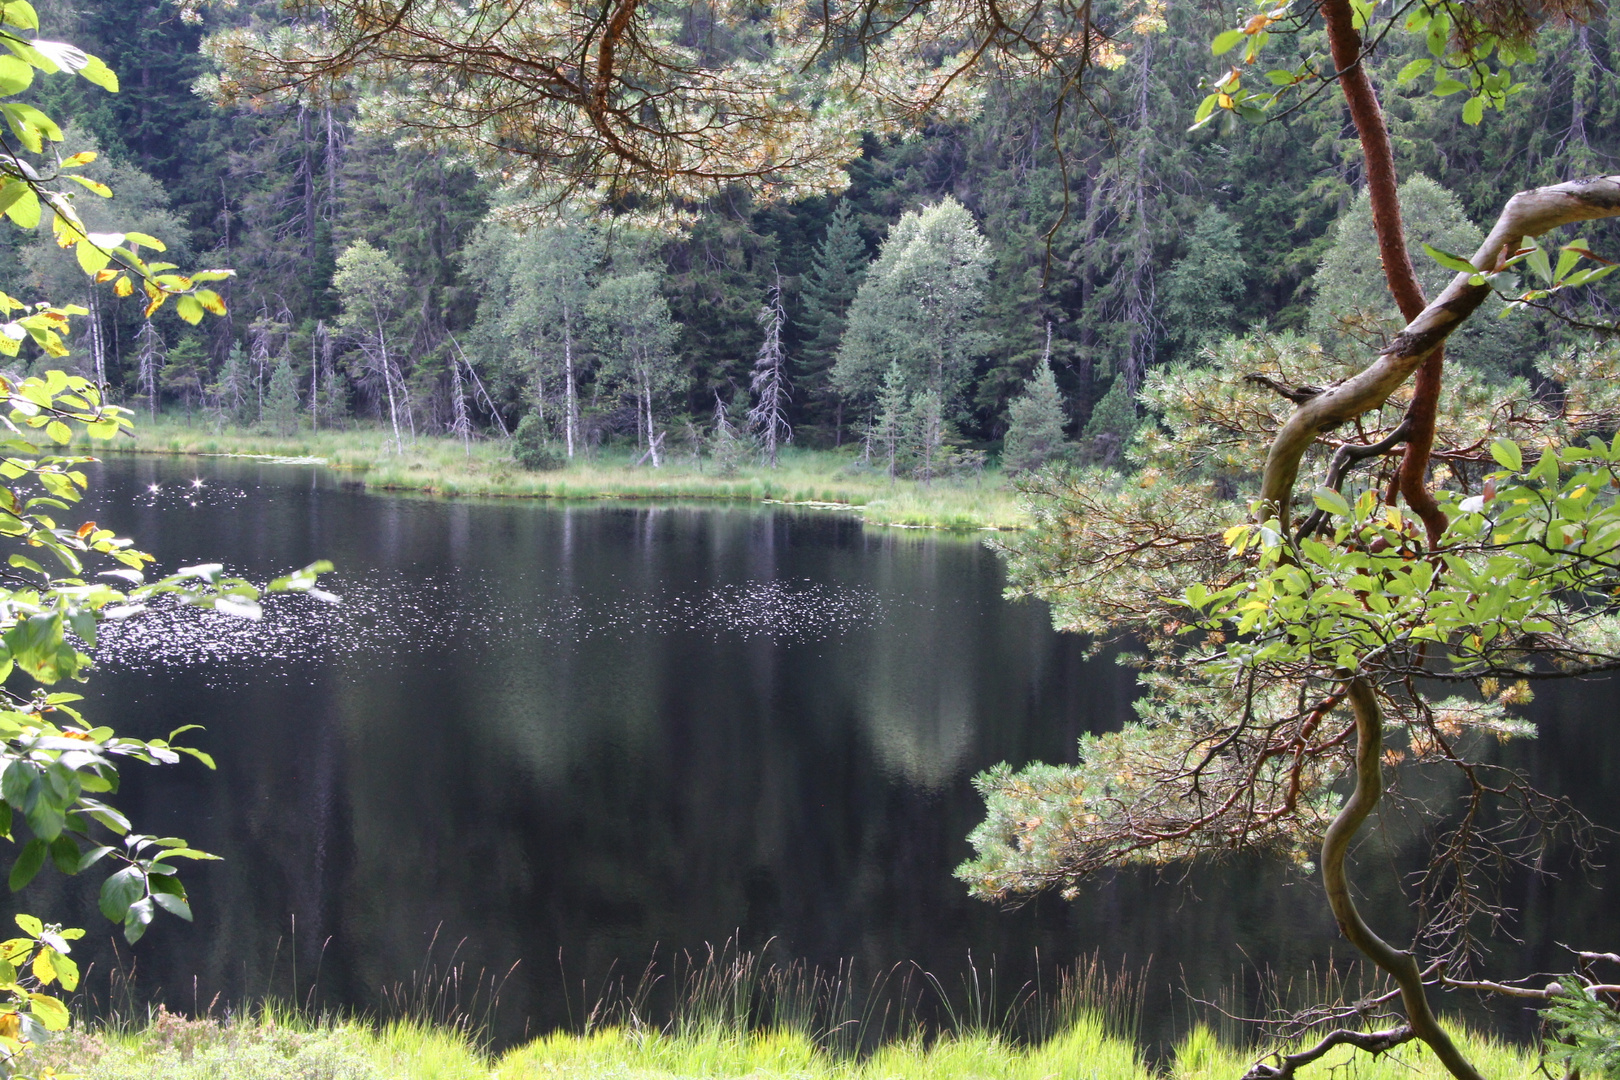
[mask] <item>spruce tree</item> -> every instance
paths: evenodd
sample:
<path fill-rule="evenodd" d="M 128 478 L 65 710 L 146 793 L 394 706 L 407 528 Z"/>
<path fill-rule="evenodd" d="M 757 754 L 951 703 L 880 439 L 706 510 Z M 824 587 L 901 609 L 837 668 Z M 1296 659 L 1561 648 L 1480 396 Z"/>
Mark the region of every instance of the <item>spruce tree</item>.
<path fill-rule="evenodd" d="M 274 368 L 265 401 L 264 420 L 274 433 L 286 437 L 297 433 L 300 405 L 297 390 L 297 379 L 287 358 L 282 356 Z"/>
<path fill-rule="evenodd" d="M 1044 360 L 1026 384 L 1024 392 L 1010 403 L 1008 411 L 1009 427 L 1005 438 L 1002 459 L 1005 470 L 1010 473 L 1031 472 L 1061 455 L 1065 447 L 1064 428 L 1066 420 L 1061 397 L 1050 364 Z"/>
<path fill-rule="evenodd" d="M 832 389 L 830 373 L 846 324 L 846 315 L 869 265 L 869 254 L 849 201 L 844 199 L 836 209 L 820 242 L 815 247 L 812 264 L 802 283 L 803 311 L 797 320 L 804 331 L 804 343 L 800 350 L 799 378 L 805 417 L 803 424 L 820 430 L 834 442 L 841 442 L 842 404 Z"/>
<path fill-rule="evenodd" d="M 782 299 L 781 281 L 779 276 L 768 291 L 767 300 L 757 319 L 766 332 L 755 365 L 750 388 L 757 398 L 748 414 L 750 428 L 759 436 L 769 467 L 777 467 L 780 445 L 790 440 L 792 433 L 787 421 L 787 407 L 791 399 L 790 389 L 786 375 L 787 356 L 782 339 L 787 321 Z"/>
<path fill-rule="evenodd" d="M 1244 298 L 1248 267 L 1241 252 L 1241 236 L 1237 223 L 1216 207 L 1208 207 L 1197 218 L 1184 255 L 1165 276 L 1165 330 L 1171 360 L 1192 361 L 1200 348 L 1241 329 L 1239 310 Z"/>

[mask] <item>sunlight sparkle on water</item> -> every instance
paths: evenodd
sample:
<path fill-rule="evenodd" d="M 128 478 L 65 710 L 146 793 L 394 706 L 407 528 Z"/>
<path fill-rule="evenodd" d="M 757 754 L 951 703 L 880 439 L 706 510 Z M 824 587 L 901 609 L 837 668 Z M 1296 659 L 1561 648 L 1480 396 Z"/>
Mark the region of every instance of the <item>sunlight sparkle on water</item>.
<path fill-rule="evenodd" d="M 160 604 L 130 621 L 103 625 L 94 653 L 97 664 L 110 668 L 213 667 L 210 679 L 223 677 L 230 667 L 259 667 L 265 664 L 414 656 L 447 640 L 477 642 L 479 648 L 541 644 L 549 648 L 570 648 L 591 640 L 628 638 L 640 634 L 695 635 L 715 641 L 731 637 L 764 638 L 783 645 L 833 639 L 880 622 L 884 604 L 872 589 L 820 584 L 807 579 L 755 580 L 714 586 L 697 593 L 622 594 L 617 597 L 513 597 L 510 587 L 480 574 L 454 574 L 415 578 L 393 571 L 350 583 L 331 578 L 330 587 L 343 601 L 336 606 L 299 596 L 277 597 L 265 605 L 263 619 L 252 621 L 180 604 Z"/>

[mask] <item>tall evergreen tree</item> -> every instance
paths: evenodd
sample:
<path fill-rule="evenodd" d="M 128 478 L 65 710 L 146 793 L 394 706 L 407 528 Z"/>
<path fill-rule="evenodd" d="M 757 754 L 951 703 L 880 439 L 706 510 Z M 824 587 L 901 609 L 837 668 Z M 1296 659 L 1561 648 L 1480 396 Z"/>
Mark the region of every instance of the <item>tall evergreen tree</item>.
<path fill-rule="evenodd" d="M 1170 360 L 1191 360 L 1199 348 L 1239 329 L 1247 265 L 1243 257 L 1241 235 L 1236 223 L 1218 208 L 1208 207 L 1199 215 L 1189 238 L 1185 255 L 1173 265 L 1164 278 L 1165 337 Z"/>
<path fill-rule="evenodd" d="M 904 372 L 897 361 L 891 361 L 878 392 L 874 410 L 874 417 L 867 429 L 868 454 L 874 448 L 880 449 L 884 457 L 887 474 L 892 481 L 904 453 L 909 417 L 909 403 Z"/>
<path fill-rule="evenodd" d="M 812 427 L 835 444 L 841 440 L 843 402 L 832 385 L 831 373 L 846 326 L 846 314 L 866 274 L 870 257 L 850 201 L 841 199 L 814 251 L 813 260 L 801 286 L 801 326 L 804 344 L 800 347 L 798 384 L 801 390 L 802 423 Z"/>
<path fill-rule="evenodd" d="M 297 377 L 287 357 L 282 355 L 274 368 L 265 400 L 264 419 L 274 433 L 285 437 L 297 434 L 300 406 L 297 389 Z"/>

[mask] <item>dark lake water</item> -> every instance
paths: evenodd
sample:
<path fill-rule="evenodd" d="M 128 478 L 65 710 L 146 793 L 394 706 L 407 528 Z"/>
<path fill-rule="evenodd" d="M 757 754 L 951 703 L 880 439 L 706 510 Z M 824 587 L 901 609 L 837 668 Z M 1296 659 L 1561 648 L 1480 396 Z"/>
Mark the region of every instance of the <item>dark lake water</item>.
<path fill-rule="evenodd" d="M 137 948 L 117 951 L 84 886 L 46 875 L 21 902 L 87 926 L 98 994 L 111 964 L 134 969 L 139 992 L 184 1010 L 274 992 L 363 1009 L 384 1009 L 388 989 L 454 956 L 468 974 L 509 971 L 496 1021 L 502 1039 L 576 1022 L 612 974 L 732 938 L 778 962 L 801 960 L 869 980 L 907 961 L 933 974 L 957 1008 L 972 970 L 1008 1000 L 1025 982 L 1092 954 L 1114 969 L 1146 970 L 1146 1034 L 1161 1035 L 1188 1010 L 1182 988 L 1209 995 L 1257 966 L 1294 974 L 1344 955 L 1315 881 L 1262 862 L 1125 874 L 1089 886 L 1073 904 L 1049 896 L 1011 912 L 971 900 L 951 875 L 981 810 L 969 778 L 996 761 L 1071 760 L 1079 734 L 1118 726 L 1128 713 L 1134 679 L 1110 658 L 1086 661 L 1080 641 L 1053 633 L 1042 606 L 1004 602 L 1000 559 L 976 540 L 864 527 L 843 515 L 758 506 L 547 505 L 392 498 L 351 490 L 326 470 L 216 460 L 115 460 L 95 471 L 92 515 L 154 551 L 165 569 L 213 559 L 258 578 L 328 557 L 341 607 L 296 598 L 256 625 L 209 614 L 130 623 L 100 651 L 89 716 L 148 737 L 189 722 L 220 768 L 128 769 L 121 805 L 145 832 L 178 833 L 225 858 L 189 871 L 197 924 L 163 919 Z M 1619 825 L 1620 738 L 1613 684 L 1587 684 L 1544 695 L 1533 710 L 1546 732 L 1508 752 L 1547 786 L 1572 794 L 1607 825 Z M 1525 915 L 1503 958 L 1513 969 L 1566 967 L 1556 942 L 1613 949 L 1620 916 L 1612 873 L 1509 883 Z M 1388 820 L 1363 849 L 1369 917 L 1399 927 L 1398 869 L 1409 859 L 1414 825 Z"/>

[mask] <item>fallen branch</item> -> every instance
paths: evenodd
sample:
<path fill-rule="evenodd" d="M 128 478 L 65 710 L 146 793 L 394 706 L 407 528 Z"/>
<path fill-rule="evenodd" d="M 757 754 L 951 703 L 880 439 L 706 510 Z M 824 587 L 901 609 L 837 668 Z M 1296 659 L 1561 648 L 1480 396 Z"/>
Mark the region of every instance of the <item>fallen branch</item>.
<path fill-rule="evenodd" d="M 1290 1080 L 1299 1068 L 1317 1061 L 1339 1045 L 1350 1045 L 1375 1055 L 1417 1038 L 1410 1026 L 1404 1024 L 1393 1028 L 1371 1032 L 1361 1032 L 1341 1029 L 1330 1032 L 1314 1046 L 1298 1053 L 1274 1055 L 1277 1065 L 1270 1065 L 1264 1060 L 1257 1062 L 1244 1074 L 1243 1080 Z"/>

